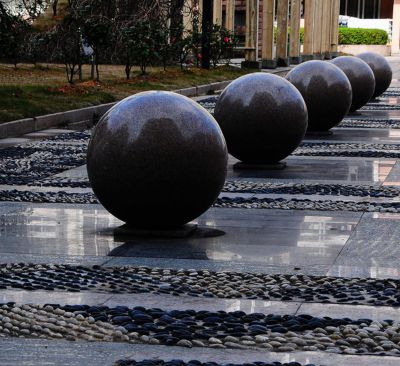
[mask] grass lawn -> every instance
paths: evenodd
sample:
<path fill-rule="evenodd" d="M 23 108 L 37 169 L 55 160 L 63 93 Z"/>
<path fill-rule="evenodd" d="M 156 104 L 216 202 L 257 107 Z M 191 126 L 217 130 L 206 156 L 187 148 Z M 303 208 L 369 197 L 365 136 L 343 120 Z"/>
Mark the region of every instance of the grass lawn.
<path fill-rule="evenodd" d="M 182 70 L 177 67 L 169 67 L 166 72 L 160 68 L 149 68 L 148 75 L 141 76 L 138 70 L 134 70 L 131 80 L 126 80 L 124 76 L 124 66 L 114 65 L 100 65 L 100 83 L 88 80 L 89 72 L 89 66 L 85 66 L 83 71 L 84 81 L 69 85 L 66 81 L 63 65 L 43 65 L 36 67 L 32 65 L 19 65 L 16 70 L 10 65 L 0 64 L 0 123 L 13 120 L 31 117 L 115 101 L 144 90 L 171 90 L 219 81 L 234 79 L 248 72 L 237 68 L 224 66 L 216 69 L 206 70 L 194 68 Z"/>

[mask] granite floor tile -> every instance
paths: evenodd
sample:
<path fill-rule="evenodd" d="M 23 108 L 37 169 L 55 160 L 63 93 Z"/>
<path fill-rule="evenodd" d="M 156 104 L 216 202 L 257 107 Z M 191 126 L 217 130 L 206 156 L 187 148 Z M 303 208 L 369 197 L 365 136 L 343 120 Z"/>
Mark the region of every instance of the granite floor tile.
<path fill-rule="evenodd" d="M 329 270 L 327 274 L 329 276 L 339 277 L 354 278 L 369 278 L 386 279 L 390 278 L 395 279 L 400 279 L 400 267 L 398 266 L 391 267 L 386 265 L 379 267 L 370 267 L 366 266 L 362 267 L 347 265 L 333 265 Z"/>
<path fill-rule="evenodd" d="M 142 306 L 148 308 L 160 307 L 164 310 L 183 310 L 192 309 L 198 311 L 204 310 L 211 311 L 224 311 L 228 312 L 239 311 L 243 311 L 247 313 L 256 313 L 290 315 L 295 315 L 301 303 L 295 302 L 271 301 L 236 299 L 213 299 L 184 296 L 177 297 L 168 295 L 137 294 L 139 295 L 129 294 L 115 294 L 103 304 L 106 306 L 113 307 L 122 305 L 129 306 Z"/>
<path fill-rule="evenodd" d="M 178 357 L 186 362 L 195 359 L 204 362 L 232 363 L 236 364 L 252 362 L 298 362 L 302 364 L 314 363 L 315 365 L 334 366 L 353 366 L 360 363 L 364 366 L 399 366 L 399 357 L 361 356 L 329 354 L 325 352 L 304 352 L 282 353 L 266 352 L 262 350 L 228 350 L 230 351 L 198 347 L 190 349 L 179 347 L 116 343 L 92 342 L 81 342 L 55 341 L 14 338 L 3 338 L 0 343 L 0 365 L 5 366 L 13 366 L 17 365 L 26 366 L 60 365 L 79 366 L 109 366 L 119 359 L 132 359 L 136 360 L 151 359 L 160 359 L 169 361 Z"/>
<path fill-rule="evenodd" d="M 302 303 L 297 311 L 297 315 L 302 314 L 307 314 L 316 317 L 344 318 L 346 317 L 357 320 L 358 319 L 365 319 L 378 320 L 393 319 L 398 320 L 400 315 L 400 309 L 391 307 L 379 307 L 360 305 L 330 304 L 308 303 Z"/>
<path fill-rule="evenodd" d="M 0 290 L 0 303 L 14 302 L 18 304 L 36 304 L 40 305 L 49 304 L 58 304 L 63 305 L 67 304 L 76 305 L 102 305 L 112 298 L 111 294 L 82 292 L 78 293 L 70 292 L 44 291 L 35 291 L 13 290 Z"/>

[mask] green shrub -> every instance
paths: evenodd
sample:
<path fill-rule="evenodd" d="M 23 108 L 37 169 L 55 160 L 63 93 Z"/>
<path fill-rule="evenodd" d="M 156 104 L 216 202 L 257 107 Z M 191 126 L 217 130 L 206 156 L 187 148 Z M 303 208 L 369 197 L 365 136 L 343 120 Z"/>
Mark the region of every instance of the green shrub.
<path fill-rule="evenodd" d="M 388 35 L 386 31 L 378 29 L 351 28 L 350 28 L 340 27 L 339 30 L 339 44 L 353 44 L 376 45 L 386 45 L 388 41 Z M 304 42 L 304 28 L 300 28 L 300 41 L 302 45 Z M 290 27 L 288 30 L 288 43 L 290 40 Z M 274 37 L 276 42 L 277 29 L 275 29 Z"/>
<path fill-rule="evenodd" d="M 355 45 L 359 44 L 368 45 L 386 45 L 388 41 L 388 35 L 386 31 L 378 29 L 351 28 L 340 27 L 339 30 L 339 44 L 348 45 Z"/>

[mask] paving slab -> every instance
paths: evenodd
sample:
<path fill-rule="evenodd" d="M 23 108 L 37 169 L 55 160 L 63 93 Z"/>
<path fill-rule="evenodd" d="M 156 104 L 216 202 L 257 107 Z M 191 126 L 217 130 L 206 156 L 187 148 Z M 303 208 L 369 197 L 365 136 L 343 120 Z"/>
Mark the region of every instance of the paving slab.
<path fill-rule="evenodd" d="M 383 182 L 392 169 L 396 162 L 392 159 L 387 160 L 381 159 L 373 159 L 369 160 L 365 159 L 349 158 L 340 159 L 334 158 L 308 157 L 310 158 L 298 157 L 290 157 L 284 160 L 287 164 L 287 168 L 282 170 L 235 170 L 231 167 L 238 161 L 231 157 L 228 173 L 228 178 L 244 178 L 281 179 L 297 181 L 298 180 L 313 180 L 317 182 L 325 181 L 371 183 Z"/>
<path fill-rule="evenodd" d="M 389 307 L 381 307 L 358 305 L 335 304 L 302 303 L 298 309 L 297 314 L 307 314 L 316 317 L 321 317 L 342 318 L 347 317 L 353 319 L 368 319 L 380 321 L 388 319 L 399 319 L 400 313 L 400 309 Z"/>
<path fill-rule="evenodd" d="M 298 362 L 302 364 L 313 363 L 317 365 L 332 366 L 353 366 L 360 363 L 364 366 L 398 366 L 400 360 L 396 357 L 362 356 L 329 354 L 322 352 L 298 352 L 290 353 L 282 352 L 278 353 L 255 350 L 228 350 L 230 351 L 206 348 L 198 348 L 187 349 L 180 347 L 156 346 L 135 344 L 86 342 L 50 341 L 46 340 L 3 338 L 0 343 L 0 364 L 4 366 L 12 366 L 19 365 L 23 366 L 62 365 L 79 366 L 83 365 L 92 366 L 109 366 L 119 359 L 133 359 L 137 360 L 150 359 L 160 359 L 168 361 L 178 357 L 187 362 L 194 359 L 204 362 L 232 363 L 236 364 L 252 362 Z"/>
<path fill-rule="evenodd" d="M 379 214 L 374 215 L 369 213 L 363 216 L 335 262 L 335 265 L 353 266 L 360 267 L 380 267 L 397 268 L 400 260 L 400 250 L 399 241 L 400 229 L 399 220 L 400 216 L 396 214 L 387 215 Z"/>
<path fill-rule="evenodd" d="M 123 224 L 108 213 L 99 205 L 84 205 L 80 208 L 73 208 L 68 205 L 48 206 L 39 204 L 31 205 L 22 204 L 18 212 L 14 211 L 0 217 L 0 253 L 10 254 L 47 255 L 75 255 L 131 257 L 233 261 L 274 265 L 332 264 L 361 217 L 361 213 L 322 213 L 298 211 L 288 217 L 286 212 L 279 210 L 222 209 L 212 208 L 194 222 L 210 230 L 221 230 L 227 234 L 218 237 L 170 239 L 153 239 L 114 237 L 113 229 Z"/>
<path fill-rule="evenodd" d="M 326 274 L 329 276 L 337 277 L 356 278 L 363 278 L 392 279 L 400 279 L 400 266 L 380 266 L 382 267 L 374 266 L 369 267 L 365 266 L 360 267 L 355 265 L 333 265 Z"/>
<path fill-rule="evenodd" d="M 356 142 L 383 143 L 400 144 L 400 130 L 384 129 L 377 129 L 355 128 L 332 128 L 333 134 L 328 136 L 323 137 L 306 135 L 304 141 L 306 142 L 310 141 L 317 142 L 327 142 L 331 141 L 340 142 Z"/>
<path fill-rule="evenodd" d="M 0 303 L 14 302 L 19 305 L 26 304 L 32 304 L 45 305 L 43 304 L 77 305 L 82 304 L 92 306 L 104 305 L 109 307 L 124 306 L 132 307 L 135 306 L 142 306 L 146 308 L 154 308 L 161 307 L 164 311 L 193 309 L 197 311 L 203 310 L 212 311 L 224 311 L 228 312 L 239 311 L 243 311 L 247 313 L 256 313 L 290 315 L 295 315 L 300 306 L 300 302 L 252 300 L 244 299 L 234 299 L 202 298 L 186 296 L 177 296 L 153 294 L 111 294 L 87 292 L 76 293 L 72 292 L 42 291 L 4 290 L 0 292 Z"/>

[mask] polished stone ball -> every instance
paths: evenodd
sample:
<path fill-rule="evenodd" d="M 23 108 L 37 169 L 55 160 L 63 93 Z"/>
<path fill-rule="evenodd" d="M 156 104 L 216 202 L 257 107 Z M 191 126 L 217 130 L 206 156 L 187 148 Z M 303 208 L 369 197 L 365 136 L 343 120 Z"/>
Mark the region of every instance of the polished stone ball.
<path fill-rule="evenodd" d="M 181 226 L 199 216 L 211 206 L 218 196 L 226 178 L 228 154 L 224 137 L 216 121 L 205 109 L 189 98 L 170 92 L 151 91 L 140 93 L 122 100 L 112 108 L 101 118 L 94 131 L 88 147 L 87 162 L 88 175 L 95 195 L 108 211 L 121 220 L 134 227 L 145 228 L 164 228 Z"/>
<path fill-rule="evenodd" d="M 349 80 L 352 88 L 352 103 L 350 108 L 350 112 L 354 112 L 369 102 L 374 93 L 375 87 L 375 79 L 373 71 L 366 62 L 359 58 L 352 56 L 340 56 L 331 61 L 334 65 L 338 67 L 345 73 Z"/>
<path fill-rule="evenodd" d="M 264 73 L 253 73 L 238 78 L 227 86 L 216 103 L 214 115 L 222 130 L 227 142 L 229 153 L 243 162 L 251 164 L 267 164 L 276 163 L 288 156 L 300 143 L 304 136 L 307 128 L 307 109 L 301 94 L 288 82 L 283 78 L 275 75 Z"/>
<path fill-rule="evenodd" d="M 352 102 L 352 94 L 351 85 L 345 73 L 337 67 L 329 62 L 313 60 L 304 63 L 297 66 L 288 73 L 286 77 L 301 93 L 306 103 L 308 111 L 308 130 L 322 132 L 330 129 L 340 123 L 349 110 Z"/>
<path fill-rule="evenodd" d="M 385 92 L 390 85 L 392 80 L 392 71 L 390 66 L 386 59 L 382 56 L 378 54 L 371 52 L 367 52 L 356 55 L 368 64 L 371 68 L 374 74 L 375 78 L 375 90 L 372 98 L 376 98 Z"/>

